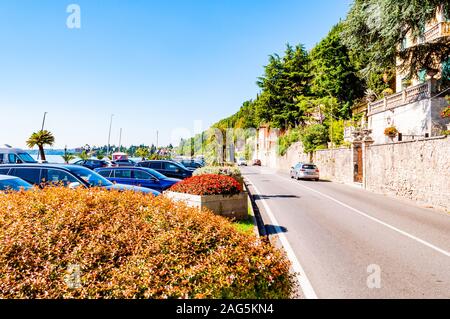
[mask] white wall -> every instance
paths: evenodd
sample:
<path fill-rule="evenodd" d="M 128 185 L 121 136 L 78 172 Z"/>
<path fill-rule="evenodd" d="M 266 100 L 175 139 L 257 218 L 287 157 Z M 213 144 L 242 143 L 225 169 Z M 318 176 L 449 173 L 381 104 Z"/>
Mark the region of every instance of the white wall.
<path fill-rule="evenodd" d="M 425 132 L 431 135 L 431 104 L 429 99 L 425 99 L 420 101 L 412 103 L 390 110 L 375 114 L 369 117 L 369 128 L 372 129 L 372 138 L 374 139 L 376 144 L 383 144 L 388 142 L 390 140 L 384 134 L 385 127 L 386 128 L 393 125 L 397 128 L 399 132 L 405 135 L 415 135 L 425 136 Z M 407 140 L 407 136 L 403 137 Z"/>

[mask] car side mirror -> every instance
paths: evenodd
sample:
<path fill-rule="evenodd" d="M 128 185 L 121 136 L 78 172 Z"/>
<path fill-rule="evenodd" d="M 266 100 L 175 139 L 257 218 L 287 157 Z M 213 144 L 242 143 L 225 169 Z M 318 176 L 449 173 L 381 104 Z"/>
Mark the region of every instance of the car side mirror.
<path fill-rule="evenodd" d="M 16 162 L 16 164 L 23 164 L 23 161 L 21 159 L 17 159 Z"/>
<path fill-rule="evenodd" d="M 82 185 L 78 182 L 73 182 L 68 185 L 69 189 L 76 189 L 80 187 Z"/>

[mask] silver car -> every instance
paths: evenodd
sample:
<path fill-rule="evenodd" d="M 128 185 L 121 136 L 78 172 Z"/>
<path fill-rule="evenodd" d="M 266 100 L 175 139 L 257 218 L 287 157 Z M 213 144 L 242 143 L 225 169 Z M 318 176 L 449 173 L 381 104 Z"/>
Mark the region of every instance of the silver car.
<path fill-rule="evenodd" d="M 305 179 L 319 181 L 320 177 L 319 170 L 316 165 L 312 164 L 299 163 L 297 164 L 291 168 L 290 174 L 291 178 L 294 178 L 298 180 L 303 179 Z"/>

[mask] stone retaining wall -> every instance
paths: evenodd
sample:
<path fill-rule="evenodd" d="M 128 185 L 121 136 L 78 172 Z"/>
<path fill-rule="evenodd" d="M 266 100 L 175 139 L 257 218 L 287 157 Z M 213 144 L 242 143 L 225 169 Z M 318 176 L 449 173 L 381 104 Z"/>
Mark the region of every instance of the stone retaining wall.
<path fill-rule="evenodd" d="M 450 138 L 436 138 L 412 142 L 405 142 L 381 145 L 373 145 L 367 149 L 366 174 L 366 188 L 374 192 L 397 196 L 409 199 L 419 203 L 450 211 Z"/>
<path fill-rule="evenodd" d="M 423 205 L 430 206 L 440 209 L 450 211 L 450 137 L 436 137 L 417 141 L 372 145 L 367 147 L 365 155 L 365 179 L 363 185 L 366 189 L 379 193 L 402 197 L 416 202 Z M 343 149 L 321 150 L 313 153 L 313 162 L 319 167 L 322 178 L 349 184 L 353 184 L 353 160 L 352 149 L 341 148 Z M 310 162 L 309 155 L 304 154 L 301 143 L 294 143 L 284 156 L 277 156 L 275 150 L 265 150 L 266 158 L 261 158 L 268 167 L 286 171 L 297 162 Z"/>

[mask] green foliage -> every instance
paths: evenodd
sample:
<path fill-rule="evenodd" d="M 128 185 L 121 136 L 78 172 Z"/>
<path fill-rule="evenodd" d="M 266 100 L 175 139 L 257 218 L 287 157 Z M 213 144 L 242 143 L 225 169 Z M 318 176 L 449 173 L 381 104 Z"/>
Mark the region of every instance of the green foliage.
<path fill-rule="evenodd" d="M 61 156 L 66 164 L 70 164 L 68 163 L 76 158 L 76 156 L 74 156 L 74 155 L 70 153 L 67 153 Z"/>
<path fill-rule="evenodd" d="M 332 141 L 333 146 L 341 146 L 344 142 L 344 121 L 342 120 L 336 120 L 329 123 L 329 136 L 330 136 L 329 140 Z"/>
<path fill-rule="evenodd" d="M 91 156 L 85 151 L 87 150 L 83 150 L 80 154 L 77 155 L 79 159 L 80 158 L 82 160 L 87 160 L 91 158 Z"/>
<path fill-rule="evenodd" d="M 348 49 L 343 43 L 341 37 L 343 26 L 340 22 L 338 25 L 334 26 L 327 36 L 312 50 L 310 56 L 312 72 L 312 78 L 311 85 L 313 94 L 319 97 L 331 96 L 337 99 L 340 106 L 338 116 L 342 118 L 349 118 L 351 115 L 350 107 L 357 98 L 361 98 L 364 93 L 364 87 L 363 82 L 357 77 L 357 68 L 351 59 L 351 55 Z"/>
<path fill-rule="evenodd" d="M 364 77 L 368 78 L 371 73 L 376 74 L 383 70 L 394 69 L 397 57 L 401 63 L 400 68 L 412 77 L 416 76 L 418 70 L 436 68 L 436 61 L 442 61 L 450 55 L 450 47 L 447 39 L 443 37 L 435 41 L 422 43 L 399 50 L 399 45 L 410 35 L 415 38 L 420 37 L 423 33 L 423 25 L 435 18 L 436 10 L 439 6 L 445 5 L 444 9 L 447 16 L 450 12 L 450 7 L 445 0 L 404 1 L 392 0 L 356 0 L 345 22 L 343 38 L 348 46 L 362 60 Z"/>
<path fill-rule="evenodd" d="M 280 128 L 286 128 L 298 126 L 300 113 L 296 103 L 296 97 L 309 94 L 309 88 L 308 84 L 310 80 L 309 63 L 308 53 L 302 45 L 298 45 L 294 48 L 288 44 L 283 57 L 276 54 L 269 56 L 269 63 L 265 68 L 265 74 L 259 78 L 257 83 L 262 90 L 262 94 L 258 98 L 256 105 L 257 109 L 256 113 L 260 123 L 266 123 L 270 122 L 272 126 Z"/>
<path fill-rule="evenodd" d="M 282 136 L 278 139 L 278 154 L 282 156 L 285 155 L 290 146 L 295 143 L 300 141 L 301 139 L 301 130 L 299 129 L 293 129 L 289 131 L 288 132 L 288 133 Z"/>
<path fill-rule="evenodd" d="M 30 148 L 37 146 L 39 149 L 41 159 L 45 161 L 46 159 L 44 150 L 44 146 L 47 145 L 51 146 L 55 143 L 55 139 L 52 133 L 46 130 L 40 130 L 42 131 L 34 132 L 26 142 L 27 146 Z"/>
<path fill-rule="evenodd" d="M 326 126 L 321 124 L 312 124 L 314 125 L 307 126 L 302 133 L 301 138 L 303 145 L 305 153 L 309 153 L 314 151 L 322 147 L 326 148 L 326 144 L 328 140 L 328 130 Z"/>
<path fill-rule="evenodd" d="M 143 160 L 144 160 L 149 157 L 150 153 L 150 149 L 149 148 L 141 147 L 136 150 L 135 155 Z"/>
<path fill-rule="evenodd" d="M 105 153 L 101 151 L 98 151 L 96 154 L 96 158 L 99 160 L 103 160 L 105 157 Z"/>

